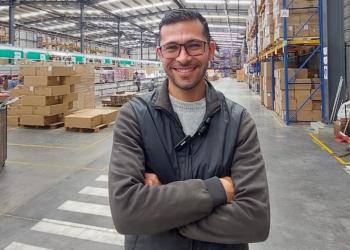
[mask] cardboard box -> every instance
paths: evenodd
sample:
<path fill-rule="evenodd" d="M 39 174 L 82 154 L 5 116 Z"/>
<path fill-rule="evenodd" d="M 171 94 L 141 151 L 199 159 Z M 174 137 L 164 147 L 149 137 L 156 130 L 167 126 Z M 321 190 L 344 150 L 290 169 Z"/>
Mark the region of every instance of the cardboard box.
<path fill-rule="evenodd" d="M 21 115 L 20 118 L 20 123 L 21 125 L 38 126 L 46 126 L 51 124 L 56 123 L 60 121 L 60 117 L 57 115 L 51 116 L 33 115 Z"/>
<path fill-rule="evenodd" d="M 39 87 L 35 88 L 35 95 L 44 96 L 57 96 L 66 95 L 70 93 L 70 86 L 68 85 L 61 85 L 59 86 L 43 87 Z"/>
<path fill-rule="evenodd" d="M 35 115 L 39 115 L 50 116 L 64 113 L 65 112 L 67 108 L 67 104 L 56 104 L 58 105 L 54 105 L 39 107 L 33 107 L 33 114 Z"/>
<path fill-rule="evenodd" d="M 63 102 L 66 103 L 73 102 L 78 100 L 78 93 L 70 93 L 70 94 L 63 96 Z"/>
<path fill-rule="evenodd" d="M 31 106 L 46 106 L 58 104 L 61 102 L 61 99 L 57 97 L 38 96 L 23 96 L 22 99 L 22 105 Z"/>
<path fill-rule="evenodd" d="M 322 106 L 322 105 L 321 101 L 312 101 L 312 110 L 321 110 Z"/>
<path fill-rule="evenodd" d="M 269 109 L 273 108 L 272 107 L 272 93 L 266 92 L 264 94 L 264 106 Z"/>
<path fill-rule="evenodd" d="M 300 108 L 303 103 L 304 105 L 302 109 L 300 110 L 306 110 L 310 111 L 313 110 L 312 100 L 311 99 L 307 99 L 309 100 L 304 104 L 305 100 L 306 101 L 306 99 L 304 100 L 297 100 L 297 107 Z"/>
<path fill-rule="evenodd" d="M 28 65 L 24 65 L 26 66 L 21 66 L 20 69 L 20 74 L 24 76 L 35 76 L 36 74 L 36 68 L 32 66 Z"/>
<path fill-rule="evenodd" d="M 73 68 L 73 73 L 75 74 L 84 75 L 94 73 L 95 67 L 95 65 L 88 64 L 88 65 L 86 64 L 84 65 L 74 65 Z"/>
<path fill-rule="evenodd" d="M 18 126 L 19 124 L 19 116 L 15 116 L 9 115 L 7 117 L 7 125 L 10 126 Z"/>
<path fill-rule="evenodd" d="M 236 71 L 237 75 L 237 81 L 241 81 L 242 82 L 246 81 L 246 76 L 244 70 L 245 69 L 240 69 L 242 70 L 238 70 Z"/>
<path fill-rule="evenodd" d="M 99 125 L 103 124 L 102 120 L 102 114 L 90 113 L 75 113 L 65 117 L 65 127 L 72 128 L 86 128 L 91 129 L 96 127 Z"/>
<path fill-rule="evenodd" d="M 69 76 L 73 75 L 74 71 L 72 66 L 62 66 L 50 65 L 46 66 L 36 67 L 36 76 Z"/>
<path fill-rule="evenodd" d="M 56 77 L 38 76 L 24 76 L 24 86 L 26 86 L 31 87 L 29 86 L 38 87 L 55 86 L 63 84 L 62 79 L 61 77 Z"/>
<path fill-rule="evenodd" d="M 7 111 L 7 115 L 10 116 L 17 116 L 18 114 L 18 108 L 17 106 L 13 107 L 8 106 Z"/>
<path fill-rule="evenodd" d="M 121 108 L 119 108 L 115 110 L 109 109 L 85 109 L 77 112 L 86 113 L 97 114 L 101 114 L 102 116 L 102 123 L 107 124 L 111 123 L 115 121 L 118 113 L 120 109 Z"/>
<path fill-rule="evenodd" d="M 292 84 L 294 85 L 294 89 L 297 90 L 311 90 L 312 86 L 311 82 L 310 84 L 303 84 L 297 83 L 299 84 Z"/>
<path fill-rule="evenodd" d="M 321 93 L 321 89 L 319 88 L 313 95 L 311 98 L 311 99 L 316 101 L 320 101 L 322 100 Z M 312 93 L 316 90 L 314 89 L 312 89 L 311 92 Z"/>
<path fill-rule="evenodd" d="M 300 102 L 305 102 L 307 98 L 308 99 L 310 96 L 310 90 L 298 90 L 300 89 L 294 91 L 295 95 L 295 99 L 299 101 Z"/>
<path fill-rule="evenodd" d="M 33 106 L 25 106 L 23 105 L 18 108 L 20 116 L 21 115 L 32 115 L 33 113 Z"/>
<path fill-rule="evenodd" d="M 75 75 L 75 76 L 64 77 L 64 80 L 63 81 L 65 85 L 72 85 L 81 83 L 82 79 L 82 77 L 80 76 Z"/>
<path fill-rule="evenodd" d="M 284 83 L 285 82 L 284 77 L 284 69 L 275 69 L 274 74 L 275 74 L 275 78 L 279 79 L 280 81 Z M 301 69 L 296 75 L 296 79 L 307 79 L 308 77 L 308 69 Z M 288 78 L 290 79 L 295 74 L 298 69 L 290 68 L 288 68 Z"/>

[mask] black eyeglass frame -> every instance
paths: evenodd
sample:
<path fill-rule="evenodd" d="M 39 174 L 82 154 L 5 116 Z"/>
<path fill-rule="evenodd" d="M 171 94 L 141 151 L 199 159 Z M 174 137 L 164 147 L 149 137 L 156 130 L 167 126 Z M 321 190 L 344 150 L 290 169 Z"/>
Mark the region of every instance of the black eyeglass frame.
<path fill-rule="evenodd" d="M 174 59 L 178 57 L 180 55 L 181 51 L 181 47 L 183 47 L 188 55 L 192 56 L 196 56 L 203 55 L 206 51 L 206 44 L 210 44 L 208 42 L 200 40 L 192 40 L 182 44 L 177 43 L 173 43 L 171 42 L 167 44 L 162 45 L 158 47 L 160 51 L 163 58 L 168 59 Z M 179 47 L 179 48 L 178 52 L 176 56 L 166 57 L 164 55 L 162 50 L 163 46 L 169 45 L 170 44 L 178 45 Z M 198 54 L 189 53 L 186 47 L 187 44 L 193 42 L 199 42 L 203 43 L 203 51 L 202 51 Z"/>

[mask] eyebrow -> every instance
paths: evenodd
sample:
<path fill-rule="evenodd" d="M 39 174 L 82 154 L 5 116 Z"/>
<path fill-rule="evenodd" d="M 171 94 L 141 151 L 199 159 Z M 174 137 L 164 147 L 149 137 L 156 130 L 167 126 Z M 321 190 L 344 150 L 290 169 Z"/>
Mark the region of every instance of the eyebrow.
<path fill-rule="evenodd" d="M 185 44 L 189 42 L 199 41 L 200 42 L 207 42 L 202 40 L 196 39 L 192 39 L 185 42 L 186 43 L 182 43 L 180 44 Z M 169 42 L 167 43 L 166 43 L 160 46 L 166 45 L 173 44 L 179 44 L 181 43 L 173 42 Z"/>

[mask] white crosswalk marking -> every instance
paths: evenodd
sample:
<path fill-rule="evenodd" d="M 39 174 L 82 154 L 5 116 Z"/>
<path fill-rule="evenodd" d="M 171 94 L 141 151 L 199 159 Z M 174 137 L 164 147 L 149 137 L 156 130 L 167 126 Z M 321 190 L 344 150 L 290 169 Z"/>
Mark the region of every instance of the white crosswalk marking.
<path fill-rule="evenodd" d="M 109 244 L 123 246 L 124 244 L 124 236 L 117 233 L 116 230 L 112 229 L 81 224 L 68 222 L 64 221 L 54 220 L 44 218 L 39 222 L 32 227 L 31 230 L 46 233 L 80 239 Z"/>
<path fill-rule="evenodd" d="M 31 245 L 21 243 L 17 242 L 12 242 L 11 244 L 7 246 L 4 250 L 49 250 L 51 249 L 39 247 Z"/>
<path fill-rule="evenodd" d="M 92 203 L 79 202 L 73 201 L 68 200 L 58 207 L 59 210 L 63 210 L 72 212 L 76 212 L 94 215 L 97 215 L 111 217 L 110 207 L 109 206 Z"/>
<path fill-rule="evenodd" d="M 108 176 L 106 175 L 102 175 L 100 176 L 96 179 L 95 180 L 95 181 L 108 182 Z"/>
<path fill-rule="evenodd" d="M 79 194 L 93 195 L 94 196 L 108 197 L 108 189 L 106 188 L 99 188 L 87 186 L 88 187 L 83 188 L 80 192 L 79 190 Z"/>

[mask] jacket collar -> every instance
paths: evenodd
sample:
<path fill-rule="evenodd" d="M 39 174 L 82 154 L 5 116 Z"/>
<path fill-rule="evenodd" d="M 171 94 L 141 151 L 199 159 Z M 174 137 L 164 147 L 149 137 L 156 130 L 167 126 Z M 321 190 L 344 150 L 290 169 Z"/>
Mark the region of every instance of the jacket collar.
<path fill-rule="evenodd" d="M 217 111 L 220 107 L 220 100 L 217 92 L 210 82 L 206 79 L 206 113 L 205 117 L 207 117 L 211 115 Z M 166 79 L 161 86 L 158 92 L 158 95 L 156 96 L 155 107 L 158 108 L 164 109 L 171 113 L 173 113 L 174 112 L 172 106 L 169 96 L 168 87 L 168 79 Z"/>

